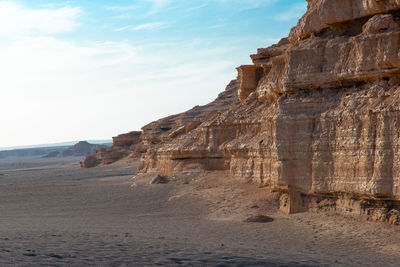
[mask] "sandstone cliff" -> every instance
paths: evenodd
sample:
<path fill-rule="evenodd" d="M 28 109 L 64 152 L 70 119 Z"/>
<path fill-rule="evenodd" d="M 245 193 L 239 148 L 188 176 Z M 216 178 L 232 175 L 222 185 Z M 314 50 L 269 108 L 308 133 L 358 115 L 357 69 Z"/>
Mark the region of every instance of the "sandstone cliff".
<path fill-rule="evenodd" d="M 141 158 L 139 172 L 156 172 L 165 175 L 189 169 L 226 170 L 233 176 L 243 179 L 256 181 L 282 192 L 281 209 L 289 213 L 310 210 L 330 210 L 361 215 L 371 220 L 400 224 L 400 34 L 400 0 L 308 0 L 308 11 L 291 31 L 289 37 L 268 48 L 260 48 L 255 55 L 251 55 L 253 64 L 238 67 L 238 78 L 212 103 L 203 107 L 196 107 L 187 112 L 160 120 L 143 127 L 141 144 L 146 152 Z"/>
<path fill-rule="evenodd" d="M 100 165 L 105 165 L 113 163 L 117 161 L 130 155 L 135 157 L 139 157 L 145 150 L 141 148 L 141 132 L 135 131 L 128 133 L 119 135 L 113 138 L 113 145 L 110 147 L 106 147 L 98 148 L 95 153 L 87 156 L 80 162 L 82 168 L 89 168 L 94 167 Z"/>
<path fill-rule="evenodd" d="M 218 112 L 222 112 L 228 109 L 237 99 L 236 95 L 238 90 L 238 85 L 236 79 L 229 83 L 224 92 L 220 93 L 214 101 L 204 106 L 196 106 L 185 112 L 167 117 L 150 123 L 142 128 L 142 132 L 135 131 L 126 134 L 122 134 L 113 138 L 113 146 L 108 148 L 98 149 L 95 155 L 85 157 L 81 162 L 82 168 L 89 168 L 101 165 L 105 165 L 113 163 L 125 157 L 140 158 L 145 151 L 150 150 L 154 150 L 175 139 L 190 132 L 195 129 L 203 122 L 212 117 L 217 116 Z"/>
<path fill-rule="evenodd" d="M 287 212 L 295 212 L 307 210 L 330 210 L 360 214 L 372 220 L 400 223 L 400 191 L 400 91 L 399 87 L 400 77 L 400 1 L 356 0 L 314 0 L 308 2 L 308 11 L 291 31 L 290 35 L 271 47 L 258 49 L 257 54 L 251 56 L 254 64 L 238 68 L 239 89 L 237 93 L 240 103 L 234 102 L 226 111 L 222 111 L 202 122 L 198 127 L 159 146 L 149 148 L 141 161 L 141 172 L 158 172 L 168 174 L 189 168 L 202 168 L 210 170 L 227 170 L 235 177 L 255 180 L 283 192 L 281 208 Z"/>

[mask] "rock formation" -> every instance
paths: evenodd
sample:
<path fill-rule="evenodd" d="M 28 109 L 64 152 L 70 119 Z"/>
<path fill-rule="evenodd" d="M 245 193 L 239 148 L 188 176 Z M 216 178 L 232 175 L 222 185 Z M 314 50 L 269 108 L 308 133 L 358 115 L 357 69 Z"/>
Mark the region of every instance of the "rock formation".
<path fill-rule="evenodd" d="M 99 149 L 105 148 L 105 145 L 91 144 L 86 141 L 80 141 L 74 145 L 65 149 L 51 151 L 46 155 L 42 157 L 45 158 L 61 157 L 80 156 L 87 156 L 97 153 L 95 152 Z"/>
<path fill-rule="evenodd" d="M 237 99 L 236 95 L 238 88 L 237 81 L 235 80 L 227 85 L 225 92 L 224 90 L 213 102 L 203 106 L 194 106 L 191 110 L 175 115 L 170 116 L 150 123 L 142 128 L 142 132 L 136 131 L 113 137 L 113 146 L 108 148 L 100 149 L 93 155 L 84 158 L 81 162 L 82 168 L 89 168 L 101 165 L 111 164 L 125 157 L 138 158 L 149 149 L 155 149 L 160 147 L 178 137 L 186 134 L 197 128 L 201 123 L 223 111 L 227 110 Z"/>
<path fill-rule="evenodd" d="M 96 150 L 96 152 L 83 158 L 80 163 L 82 168 L 89 168 L 94 167 L 100 165 L 104 165 L 113 163 L 117 161 L 130 155 L 135 157 L 139 157 L 145 150 L 141 148 L 141 131 L 132 131 L 132 132 L 124 134 L 119 135 L 113 138 L 113 145 L 110 147 L 103 147 Z"/>
<path fill-rule="evenodd" d="M 327 210 L 361 215 L 373 221 L 387 221 L 394 224 L 400 224 L 400 0 L 308 0 L 308 11 L 291 31 L 289 37 L 270 47 L 258 49 L 257 54 L 251 56 L 254 65 L 239 66 L 238 71 L 238 80 L 233 82 L 223 94 L 229 96 L 223 105 L 211 103 L 206 113 L 202 107 L 152 123 L 143 128 L 142 143 L 147 152 L 142 156 L 139 172 L 155 172 L 166 175 L 189 168 L 200 168 L 210 170 L 227 170 L 235 177 L 253 180 L 282 192 L 281 209 L 289 213 L 311 210 Z M 232 96 L 233 91 L 237 94 L 237 98 Z"/>

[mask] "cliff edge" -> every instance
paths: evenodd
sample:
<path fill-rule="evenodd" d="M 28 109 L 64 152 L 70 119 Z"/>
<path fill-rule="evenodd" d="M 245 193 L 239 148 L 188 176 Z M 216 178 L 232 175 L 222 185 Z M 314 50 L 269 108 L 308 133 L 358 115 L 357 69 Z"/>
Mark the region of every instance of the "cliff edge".
<path fill-rule="evenodd" d="M 400 48 L 400 0 L 309 0 L 307 12 L 291 31 L 289 36 L 271 47 L 258 49 L 257 53 L 251 56 L 253 64 L 238 67 L 238 77 L 217 100 L 199 111 L 193 110 L 155 122 L 143 128 L 142 144 L 146 151 L 141 158 L 139 173 L 155 172 L 167 175 L 189 169 L 226 170 L 234 177 L 255 181 L 281 192 L 280 209 L 288 213 L 307 211 L 331 211 L 361 215 L 370 220 L 400 224 Z"/>

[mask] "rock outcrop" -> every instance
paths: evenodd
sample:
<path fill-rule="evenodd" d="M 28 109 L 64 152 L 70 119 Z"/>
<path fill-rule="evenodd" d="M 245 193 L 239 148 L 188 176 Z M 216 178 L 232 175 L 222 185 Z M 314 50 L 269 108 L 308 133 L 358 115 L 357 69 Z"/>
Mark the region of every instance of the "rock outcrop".
<path fill-rule="evenodd" d="M 117 161 L 130 155 L 134 157 L 140 157 L 145 150 L 141 147 L 141 131 L 133 131 L 128 133 L 119 135 L 113 138 L 113 145 L 110 147 L 103 147 L 96 150 L 96 152 L 89 155 L 82 159 L 80 163 L 82 168 L 89 168 L 94 167 L 100 165 L 105 165 L 113 163 Z"/>
<path fill-rule="evenodd" d="M 143 133 L 142 136 L 143 144 L 146 148 L 155 149 L 160 147 L 176 139 L 181 136 L 188 134 L 199 127 L 202 123 L 215 117 L 229 109 L 234 103 L 238 102 L 237 96 L 238 86 L 237 80 L 234 80 L 229 83 L 224 91 L 218 95 L 218 97 L 212 102 L 203 106 L 196 106 L 185 112 L 167 117 L 151 123 L 142 128 Z"/>
<path fill-rule="evenodd" d="M 139 172 L 156 172 L 166 175 L 189 168 L 201 168 L 209 170 L 227 170 L 235 177 L 253 180 L 282 192 L 281 209 L 289 213 L 310 210 L 331 210 L 362 215 L 374 221 L 400 222 L 400 10 L 400 0 L 309 0 L 307 12 L 288 36 L 272 47 L 258 49 L 258 53 L 251 56 L 254 64 L 238 67 L 238 102 L 233 101 L 228 109 L 221 109 L 202 120 L 190 119 L 199 124 L 189 131 L 183 130 L 176 135 L 172 134 L 170 126 L 143 129 L 149 133 L 145 145 L 148 149 L 142 158 Z M 169 134 L 161 133 L 164 128 Z M 155 146 L 151 142 L 160 144 Z"/>
<path fill-rule="evenodd" d="M 142 128 L 142 131 L 134 131 L 126 134 L 122 134 L 113 138 L 113 146 L 100 149 L 93 155 L 88 156 L 82 159 L 80 163 L 82 168 L 89 168 L 101 165 L 111 164 L 119 160 L 128 157 L 135 158 L 139 158 L 148 150 L 152 151 L 157 149 L 177 138 L 181 136 L 189 133 L 207 120 L 230 108 L 233 103 L 238 101 L 236 96 L 238 89 L 238 84 L 235 79 L 229 83 L 224 92 L 220 93 L 218 97 L 212 102 L 203 106 L 196 106 L 185 112 L 167 117 L 150 123 Z M 147 164 L 140 167 L 144 172 L 144 168 L 147 168 Z"/>
<path fill-rule="evenodd" d="M 216 100 L 208 105 L 194 108 L 184 113 L 165 118 L 143 127 L 140 144 L 141 152 L 146 151 L 141 158 L 139 172 L 146 173 L 152 172 L 167 175 L 189 169 L 225 170 L 237 178 L 256 181 L 281 192 L 281 210 L 290 213 L 312 210 L 322 210 L 356 214 L 375 221 L 383 221 L 400 224 L 400 0 L 308 0 L 308 11 L 291 31 L 289 36 L 271 47 L 258 49 L 257 54 L 251 56 L 253 64 L 238 67 L 238 76 Z M 112 149 L 103 153 L 112 155 Z"/>

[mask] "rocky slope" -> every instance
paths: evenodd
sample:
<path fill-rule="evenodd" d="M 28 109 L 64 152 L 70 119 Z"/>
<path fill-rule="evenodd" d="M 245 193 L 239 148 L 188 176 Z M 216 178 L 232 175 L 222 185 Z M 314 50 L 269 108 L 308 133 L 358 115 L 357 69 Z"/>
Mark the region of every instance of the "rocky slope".
<path fill-rule="evenodd" d="M 281 192 L 281 209 L 289 213 L 311 210 L 322 210 L 356 214 L 375 221 L 387 221 L 394 224 L 400 223 L 400 38 L 400 0 L 308 0 L 308 11 L 291 31 L 289 37 L 270 47 L 258 49 L 257 54 L 251 56 L 254 64 L 238 67 L 238 88 L 231 86 L 230 93 L 236 90 L 237 98 L 230 97 L 224 106 L 216 105 L 207 115 L 201 116 L 193 110 L 155 122 L 143 128 L 142 143 L 147 152 L 141 157 L 140 172 L 156 172 L 166 175 L 190 169 L 225 170 L 235 177 L 255 181 Z"/>

